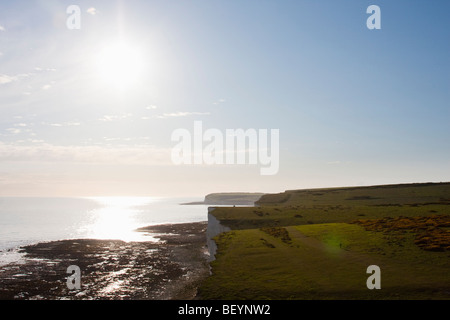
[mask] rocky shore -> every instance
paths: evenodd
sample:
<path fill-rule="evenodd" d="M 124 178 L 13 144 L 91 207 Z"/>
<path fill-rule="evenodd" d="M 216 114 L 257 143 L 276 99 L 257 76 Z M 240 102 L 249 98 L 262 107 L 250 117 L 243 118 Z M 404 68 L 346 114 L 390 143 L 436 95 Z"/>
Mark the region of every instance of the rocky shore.
<path fill-rule="evenodd" d="M 139 229 L 138 232 L 144 232 L 158 239 L 158 242 L 126 242 L 114 240 L 67 240 L 37 244 L 21 248 L 25 255 L 21 261 L 0 267 L 0 300 L 28 300 L 187 300 L 196 299 L 198 286 L 202 280 L 209 276 L 208 254 L 206 244 L 206 222 L 183 224 L 155 226 Z M 69 290 L 67 286 L 67 268 L 74 265 L 81 269 L 81 290 Z"/>

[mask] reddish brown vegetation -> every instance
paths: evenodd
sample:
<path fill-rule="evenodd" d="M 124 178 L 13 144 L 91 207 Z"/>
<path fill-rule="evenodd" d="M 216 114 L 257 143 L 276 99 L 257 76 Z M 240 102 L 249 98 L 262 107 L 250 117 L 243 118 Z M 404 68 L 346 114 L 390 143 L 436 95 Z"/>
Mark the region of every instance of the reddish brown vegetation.
<path fill-rule="evenodd" d="M 263 228 L 260 230 L 276 238 L 280 238 L 284 243 L 290 244 L 292 241 L 292 240 L 289 235 L 288 231 L 284 228 L 278 227 L 275 227 L 271 228 Z"/>
<path fill-rule="evenodd" d="M 390 218 L 390 217 L 374 220 L 359 220 L 352 222 L 362 226 L 369 231 L 379 231 L 387 233 L 392 232 L 404 232 L 408 231 L 416 233 L 415 244 L 421 248 L 428 251 L 450 251 L 450 230 L 446 228 L 450 228 L 450 215 L 431 215 L 433 216 L 421 217 L 406 217 Z"/>

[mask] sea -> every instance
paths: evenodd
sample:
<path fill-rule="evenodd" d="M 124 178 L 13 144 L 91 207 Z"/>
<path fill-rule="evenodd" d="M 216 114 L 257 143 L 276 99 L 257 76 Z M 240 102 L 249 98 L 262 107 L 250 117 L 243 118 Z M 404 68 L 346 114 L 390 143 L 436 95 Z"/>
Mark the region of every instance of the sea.
<path fill-rule="evenodd" d="M 135 230 L 139 228 L 154 225 L 199 222 L 207 221 L 208 211 L 208 205 L 181 205 L 184 203 L 204 201 L 200 198 L 169 198 L 147 197 L 107 197 L 85 198 L 36 198 L 0 197 L 0 266 L 13 262 L 19 261 L 22 257 L 19 248 L 23 246 L 44 242 L 72 239 L 96 239 L 134 241 L 156 241 L 152 236 Z"/>

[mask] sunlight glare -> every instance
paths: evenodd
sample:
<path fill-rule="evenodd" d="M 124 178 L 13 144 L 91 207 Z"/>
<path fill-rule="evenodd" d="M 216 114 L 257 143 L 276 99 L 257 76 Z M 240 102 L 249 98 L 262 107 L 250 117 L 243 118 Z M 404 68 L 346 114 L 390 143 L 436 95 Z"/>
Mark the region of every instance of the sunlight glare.
<path fill-rule="evenodd" d="M 95 63 L 97 75 L 101 81 L 114 87 L 121 90 L 126 89 L 130 87 L 138 82 L 144 68 L 144 60 L 141 51 L 137 47 L 121 41 L 116 43 L 105 46 L 96 56 Z"/>
<path fill-rule="evenodd" d="M 139 207 L 150 203 L 155 200 L 152 198 L 120 197 L 103 197 L 101 198 L 90 198 L 101 204 L 101 208 L 92 211 L 92 218 L 93 222 L 90 227 L 89 230 L 92 237 L 97 239 L 112 240 L 135 241 L 141 241 L 144 239 L 151 242 L 152 238 L 143 236 L 140 232 L 135 232 L 136 228 L 143 227 L 137 223 L 136 215 L 139 211 Z"/>

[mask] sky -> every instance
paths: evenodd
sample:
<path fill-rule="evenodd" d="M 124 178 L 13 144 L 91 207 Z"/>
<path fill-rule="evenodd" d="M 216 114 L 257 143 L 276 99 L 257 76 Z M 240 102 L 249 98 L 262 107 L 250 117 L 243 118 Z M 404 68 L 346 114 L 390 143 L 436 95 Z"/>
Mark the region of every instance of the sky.
<path fill-rule="evenodd" d="M 29 0 L 31 1 L 0 1 L 0 196 L 201 196 L 215 192 L 279 192 L 294 189 L 422 182 L 450 181 L 450 26 L 448 1 L 321 0 L 236 0 L 146 1 L 126 0 L 85 1 Z M 273 175 L 262 175 L 259 164 L 175 164 L 171 157 L 175 144 L 171 135 L 181 128 L 193 133 L 196 122 L 201 122 L 204 128 L 226 133 L 230 129 L 279 130 L 279 170 Z M 380 6 L 381 29 L 368 29 L 369 5 Z M 81 9 L 78 16 L 68 9 L 72 4 Z"/>

